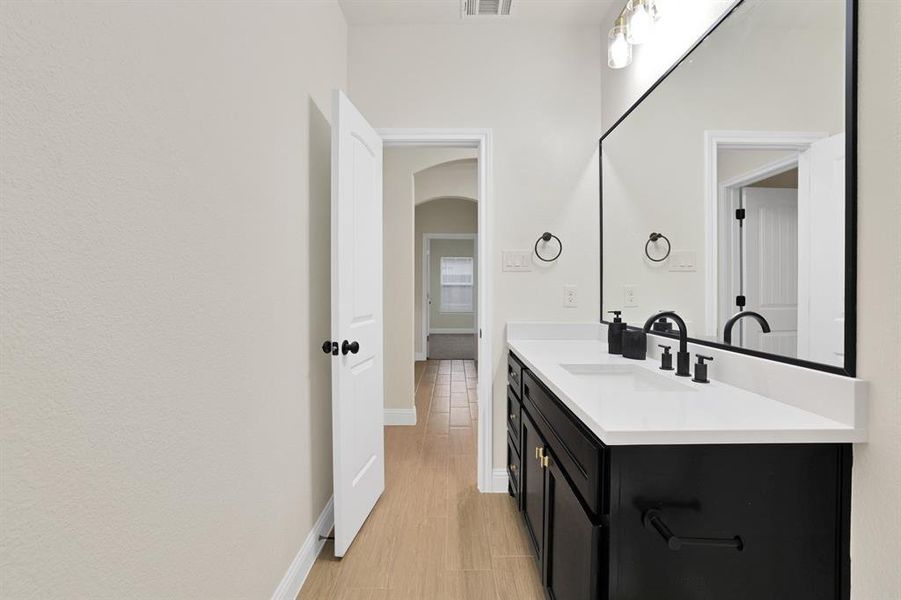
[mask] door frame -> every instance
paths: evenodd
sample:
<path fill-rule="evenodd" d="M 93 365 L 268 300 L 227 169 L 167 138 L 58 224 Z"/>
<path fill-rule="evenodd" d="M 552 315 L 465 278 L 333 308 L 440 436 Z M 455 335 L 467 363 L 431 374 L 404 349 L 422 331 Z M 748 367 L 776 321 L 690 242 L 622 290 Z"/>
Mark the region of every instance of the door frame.
<path fill-rule="evenodd" d="M 720 221 L 731 213 L 721 208 L 721 190 L 726 183 L 734 184 L 731 180 L 722 185 L 718 182 L 717 159 L 719 150 L 736 149 L 793 151 L 799 155 L 814 142 L 829 136 L 827 132 L 761 131 L 726 130 L 706 130 L 704 134 L 705 228 L 705 335 L 718 339 L 719 329 L 718 321 L 719 309 L 722 303 L 719 286 L 719 277 L 725 277 L 718 259 L 720 241 Z"/>
<path fill-rule="evenodd" d="M 431 240 L 473 240 L 475 263 L 477 271 L 479 267 L 478 233 L 424 233 L 423 237 L 422 250 L 422 287 L 421 342 L 424 356 L 428 359 L 428 338 L 430 331 L 430 306 L 428 302 L 431 280 L 430 282 L 431 271 L 429 263 Z M 478 298 L 474 305 L 475 318 L 475 329 L 474 334 L 478 334 L 478 319 L 479 313 Z M 461 202 L 469 202 L 469 199 L 460 199 Z M 475 285 L 478 289 L 478 272 Z"/>
<path fill-rule="evenodd" d="M 477 273 L 478 289 L 477 293 L 478 363 L 478 425 L 477 448 L 477 481 L 480 492 L 506 492 L 508 483 L 505 469 L 501 468 L 494 472 L 493 457 L 493 368 L 494 361 L 492 339 L 494 330 L 491 307 L 492 289 L 490 281 L 488 260 L 492 249 L 489 232 L 493 222 L 492 129 L 402 128 L 377 129 L 385 147 L 461 147 L 476 148 L 478 155 L 478 194 Z"/>

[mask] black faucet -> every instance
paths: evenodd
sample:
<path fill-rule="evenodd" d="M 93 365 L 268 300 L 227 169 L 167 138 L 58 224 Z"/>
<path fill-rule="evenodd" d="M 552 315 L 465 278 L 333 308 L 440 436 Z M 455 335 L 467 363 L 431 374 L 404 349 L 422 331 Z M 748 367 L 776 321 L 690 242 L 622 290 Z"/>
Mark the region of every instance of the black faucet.
<path fill-rule="evenodd" d="M 769 333 L 771 330 L 769 323 L 760 313 L 748 310 L 738 312 L 728 319 L 725 324 L 723 337 L 725 345 L 732 345 L 732 330 L 735 323 L 743 317 L 750 317 L 754 319 L 759 323 L 763 333 Z"/>
<path fill-rule="evenodd" d="M 655 321 L 662 318 L 668 318 L 675 322 L 679 330 L 679 350 L 676 356 L 677 365 L 675 375 L 685 377 L 690 376 L 690 356 L 687 350 L 687 328 L 683 319 L 673 311 L 662 311 L 650 317 L 645 323 L 643 329 L 645 333 L 649 332 Z"/>

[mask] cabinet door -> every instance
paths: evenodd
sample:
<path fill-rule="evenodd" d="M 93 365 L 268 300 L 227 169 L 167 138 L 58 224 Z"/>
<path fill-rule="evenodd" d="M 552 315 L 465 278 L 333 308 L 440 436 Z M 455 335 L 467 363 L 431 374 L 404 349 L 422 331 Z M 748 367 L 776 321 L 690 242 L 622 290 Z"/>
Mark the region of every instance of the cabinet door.
<path fill-rule="evenodd" d="M 554 460 L 554 456 L 550 455 L 546 466 L 545 511 L 544 581 L 548 597 L 555 600 L 592 600 L 601 598 L 600 580 L 605 579 L 605 567 L 601 559 L 601 539 L 602 529 L 594 524 L 575 493 Z"/>
<path fill-rule="evenodd" d="M 524 410 L 522 414 L 521 443 L 522 452 L 520 473 L 521 507 L 526 528 L 536 553 L 538 564 L 542 566 L 544 539 L 544 470 L 537 455 L 539 451 L 544 452 L 544 442 L 538 433 L 534 423 Z"/>

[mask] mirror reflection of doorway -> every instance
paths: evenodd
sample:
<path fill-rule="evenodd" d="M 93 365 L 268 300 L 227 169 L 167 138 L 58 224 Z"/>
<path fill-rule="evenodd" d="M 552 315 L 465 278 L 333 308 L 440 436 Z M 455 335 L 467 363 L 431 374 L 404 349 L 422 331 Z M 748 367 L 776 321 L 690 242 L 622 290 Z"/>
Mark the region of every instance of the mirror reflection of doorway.
<path fill-rule="evenodd" d="M 843 350 L 843 274 L 823 265 L 840 264 L 843 253 L 844 210 L 841 200 L 843 187 L 844 135 L 839 134 L 814 141 L 801 149 L 776 151 L 771 149 L 729 148 L 718 151 L 718 162 L 723 176 L 719 187 L 721 276 L 719 280 L 720 323 L 739 311 L 753 311 L 764 316 L 772 331 L 763 335 L 758 323 L 751 319 L 737 321 L 732 334 L 732 345 L 785 356 L 832 363 L 841 358 Z"/>

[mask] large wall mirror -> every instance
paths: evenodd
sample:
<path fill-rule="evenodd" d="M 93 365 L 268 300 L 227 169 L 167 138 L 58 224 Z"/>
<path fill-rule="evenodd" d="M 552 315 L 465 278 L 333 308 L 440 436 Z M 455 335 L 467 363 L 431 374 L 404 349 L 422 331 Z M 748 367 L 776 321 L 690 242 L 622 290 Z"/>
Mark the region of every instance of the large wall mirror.
<path fill-rule="evenodd" d="M 855 4 L 853 0 L 745 0 L 737 5 L 672 69 L 601 138 L 601 276 L 602 320 L 609 321 L 607 311 L 620 310 L 629 325 L 640 326 L 657 310 L 674 310 L 685 318 L 692 341 L 852 376 L 855 358 L 855 188 L 855 44 Z M 743 310 L 753 313 L 733 321 Z"/>

